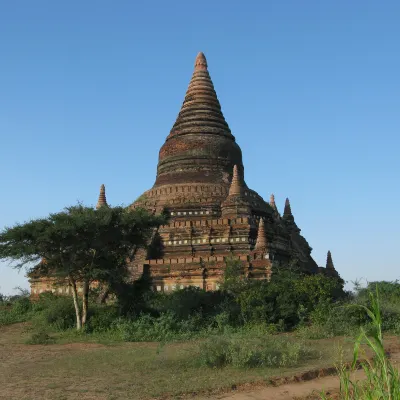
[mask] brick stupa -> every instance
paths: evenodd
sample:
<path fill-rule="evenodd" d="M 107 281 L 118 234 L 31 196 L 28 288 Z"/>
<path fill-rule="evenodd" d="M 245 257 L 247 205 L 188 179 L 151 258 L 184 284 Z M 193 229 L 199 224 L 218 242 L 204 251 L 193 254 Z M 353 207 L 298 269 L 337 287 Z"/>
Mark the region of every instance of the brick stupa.
<path fill-rule="evenodd" d="M 241 150 L 226 121 L 209 74 L 207 62 L 203 53 L 199 53 L 195 61 L 194 71 L 183 103 L 175 123 L 160 150 L 155 183 L 151 189 L 143 193 L 130 207 L 143 208 L 155 213 L 168 210 L 171 217 L 168 225 L 160 227 L 154 234 L 148 251 L 139 251 L 130 265 L 133 280 L 139 278 L 145 270 L 151 276 L 153 290 L 166 292 L 192 285 L 208 290 L 217 290 L 227 262 L 231 258 L 241 260 L 244 275 L 254 279 L 268 279 L 273 265 L 286 265 L 295 261 L 309 273 L 325 273 L 325 268 L 319 268 L 311 256 L 311 248 L 296 225 L 289 201 L 286 199 L 283 216 L 279 214 L 273 194 L 268 203 L 255 191 L 249 188 L 245 182 Z M 52 289 L 44 280 L 30 278 L 34 293 Z M 102 185 L 97 207 L 107 206 L 104 184 Z M 330 276 L 334 274 L 333 262 L 327 264 Z"/>
<path fill-rule="evenodd" d="M 227 261 L 231 257 L 241 260 L 245 275 L 255 279 L 265 279 L 269 277 L 273 263 L 284 265 L 296 259 L 304 269 L 314 274 L 320 270 L 311 256 L 311 249 L 295 223 L 288 198 L 286 201 L 284 215 L 280 217 L 273 194 L 269 203 L 245 184 L 241 151 L 224 117 L 208 71 L 207 60 L 202 52 L 196 58 L 194 70 L 184 101 L 175 123 L 160 150 L 155 185 L 143 194 L 131 207 L 142 207 L 157 213 L 167 208 L 171 216 L 169 225 L 160 227 L 153 237 L 158 247 L 158 254 L 139 254 L 131 265 L 133 276 L 140 276 L 144 268 L 149 270 L 155 290 L 168 291 L 178 287 L 193 285 L 209 290 L 217 289 Z"/>

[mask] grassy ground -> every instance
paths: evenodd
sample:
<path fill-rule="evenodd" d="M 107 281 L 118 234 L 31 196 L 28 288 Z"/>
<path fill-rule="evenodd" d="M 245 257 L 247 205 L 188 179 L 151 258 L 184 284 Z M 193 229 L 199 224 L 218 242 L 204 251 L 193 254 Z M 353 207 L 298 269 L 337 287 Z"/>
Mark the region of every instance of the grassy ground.
<path fill-rule="evenodd" d="M 238 369 L 231 367 L 213 369 L 201 365 L 198 360 L 198 343 L 194 341 L 161 345 L 157 343 L 117 343 L 110 345 L 91 343 L 71 343 L 48 345 L 29 345 L 23 344 L 29 335 L 26 331 L 26 323 L 0 327 L 0 399 L 7 399 L 110 399 L 145 399 L 169 396 L 175 398 L 180 394 L 227 388 L 247 382 L 267 381 L 271 377 L 279 375 L 293 375 L 303 371 L 332 365 L 337 359 L 339 345 L 343 347 L 344 357 L 350 360 L 354 343 L 343 338 L 327 339 L 310 341 L 310 345 L 317 350 L 317 357 L 294 368 L 268 368 Z"/>

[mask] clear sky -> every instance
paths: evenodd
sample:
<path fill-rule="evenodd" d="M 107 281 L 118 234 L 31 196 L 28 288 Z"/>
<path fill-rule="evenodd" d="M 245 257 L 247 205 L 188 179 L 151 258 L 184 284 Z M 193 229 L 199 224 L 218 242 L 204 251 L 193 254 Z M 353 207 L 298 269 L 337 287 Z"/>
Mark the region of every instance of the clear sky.
<path fill-rule="evenodd" d="M 399 206 L 400 138 L 400 1 L 341 0 L 329 1 L 235 1 L 231 0 L 173 1 L 89 1 L 17 0 L 0 2 L 0 228 L 43 216 L 80 201 L 88 205 L 96 203 L 100 184 L 106 184 L 108 202 L 113 205 L 129 204 L 154 184 L 158 153 L 178 113 L 193 70 L 196 54 L 203 50 L 226 119 L 243 152 L 246 183 L 266 199 L 273 193 L 282 212 L 286 195 L 290 198 L 296 222 L 313 248 L 312 254 L 319 265 L 325 265 L 326 253 L 330 248 L 337 269 L 346 281 L 360 278 L 393 280 L 399 278 L 400 220 Z M 0 267 L 0 292 L 11 293 L 16 286 L 28 287 L 27 279 L 3 263 Z"/>

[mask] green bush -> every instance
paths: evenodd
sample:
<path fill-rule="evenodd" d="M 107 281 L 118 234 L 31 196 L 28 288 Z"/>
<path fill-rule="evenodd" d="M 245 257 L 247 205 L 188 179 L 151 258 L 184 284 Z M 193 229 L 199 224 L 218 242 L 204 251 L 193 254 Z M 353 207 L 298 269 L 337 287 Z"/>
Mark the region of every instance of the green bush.
<path fill-rule="evenodd" d="M 194 337 L 199 332 L 199 328 L 196 322 L 197 317 L 195 316 L 187 320 L 178 320 L 174 314 L 170 313 L 160 314 L 159 318 L 146 314 L 144 314 L 133 320 L 122 319 L 115 321 L 112 328 L 118 332 L 122 340 L 127 341 L 167 341 L 181 339 L 188 339 Z"/>
<path fill-rule="evenodd" d="M 107 306 L 94 306 L 89 309 L 89 317 L 88 324 L 86 330 L 92 332 L 103 332 L 107 331 L 111 329 L 112 325 L 119 317 L 117 308 L 111 304 Z"/>
<path fill-rule="evenodd" d="M 26 344 L 36 345 L 43 344 L 50 344 L 54 343 L 54 339 L 48 335 L 50 334 L 43 330 L 39 330 L 39 331 L 32 334 L 30 338 L 26 341 Z"/>
<path fill-rule="evenodd" d="M 318 353 L 311 349 L 301 342 L 292 340 L 286 337 L 272 336 L 264 336 L 260 337 L 254 336 L 232 335 L 230 336 L 222 336 L 212 337 L 200 344 L 199 351 L 199 357 L 202 363 L 210 367 L 218 368 L 229 365 L 241 368 L 264 367 L 285 367 L 297 365 L 306 359 L 317 357 Z"/>
<path fill-rule="evenodd" d="M 355 301 L 350 302 L 342 302 L 334 304 L 324 303 L 319 303 L 310 314 L 308 323 L 299 325 L 296 330 L 298 336 L 311 339 L 331 338 L 331 337 L 348 335 L 353 336 L 360 326 L 367 327 L 370 321 L 366 312 L 360 308 L 354 307 Z"/>
<path fill-rule="evenodd" d="M 344 283 L 338 279 L 327 277 L 323 275 L 307 275 L 296 269 L 284 267 L 279 268 L 274 268 L 271 281 L 248 281 L 240 286 L 240 290 L 235 295 L 235 300 L 240 307 L 240 318 L 242 324 L 249 324 L 265 322 L 271 324 L 275 324 L 282 321 L 286 329 L 291 329 L 302 323 L 306 322 L 310 319 L 310 315 L 319 303 L 331 304 L 345 297 L 345 293 L 342 288 Z"/>
<path fill-rule="evenodd" d="M 170 293 L 154 293 L 149 305 L 157 313 L 161 314 L 169 312 L 174 314 L 179 319 L 187 319 L 196 314 L 201 314 L 207 316 L 214 316 L 220 312 L 222 304 L 228 295 L 218 291 L 214 292 L 208 291 L 208 292 L 196 287 L 190 286 L 183 289 L 177 290 Z"/>
<path fill-rule="evenodd" d="M 28 313 L 30 310 L 31 312 L 32 305 L 30 299 L 27 297 L 21 297 L 19 298 L 13 302 L 12 306 L 13 310 L 16 314 L 20 314 L 22 315 Z"/>
<path fill-rule="evenodd" d="M 0 305 L 0 325 L 6 325 L 15 323 L 22 322 L 29 320 L 32 314 L 32 305 L 29 298 L 24 296 L 17 296 L 11 300 L 4 300 Z"/>
<path fill-rule="evenodd" d="M 297 330 L 298 335 L 314 339 L 344 335 L 353 336 L 361 327 L 367 332 L 371 332 L 372 320 L 365 307 L 372 307 L 370 292 L 371 284 L 366 288 L 360 288 L 356 286 L 356 292 L 354 297 L 346 301 L 334 304 L 325 302 L 319 303 L 309 315 L 309 324 L 300 325 Z M 382 318 L 382 323 L 381 327 L 382 331 L 390 331 L 394 333 L 400 333 L 400 291 L 398 290 L 400 285 L 396 282 L 378 282 L 375 286 L 383 288 L 383 294 L 381 295 L 380 310 Z"/>
<path fill-rule="evenodd" d="M 353 361 L 350 371 L 345 365 L 341 365 L 338 370 L 340 381 L 340 399 L 347 400 L 360 400 L 369 399 L 394 400 L 400 398 L 400 376 L 398 368 L 392 364 L 385 350 L 382 331 L 382 320 L 380 300 L 378 285 L 376 285 L 375 292 L 369 291 L 368 296 L 369 308 L 363 305 L 357 306 L 369 315 L 371 323 L 369 332 L 361 328 L 361 331 L 355 341 L 353 356 Z M 353 372 L 359 367 L 358 362 L 360 353 L 362 357 L 361 366 L 365 375 L 365 379 L 356 381 L 352 377 Z M 373 354 L 372 359 L 366 355 L 365 349 L 361 346 L 363 343 Z M 327 400 L 329 398 L 323 393 L 321 393 L 321 399 Z"/>
<path fill-rule="evenodd" d="M 373 306 L 370 293 L 378 290 L 380 299 L 380 311 L 382 319 L 382 331 L 391 331 L 397 333 L 400 331 L 400 285 L 399 281 L 387 282 L 389 281 L 380 281 L 368 283 L 367 287 L 363 288 L 356 284 L 356 304 L 370 308 Z"/>
<path fill-rule="evenodd" d="M 51 293 L 45 293 L 40 295 L 39 300 L 33 304 L 33 309 L 34 313 L 32 321 L 36 327 L 50 327 L 56 330 L 65 330 L 74 327 L 76 321 L 74 305 L 71 297 L 63 296 L 57 296 Z"/>
<path fill-rule="evenodd" d="M 387 302 L 385 301 L 381 303 L 382 328 L 383 331 L 390 331 L 397 334 L 400 333 L 400 304 L 392 302 Z"/>
<path fill-rule="evenodd" d="M 117 301 L 110 305 L 98 305 L 91 303 L 85 332 L 102 335 L 104 333 L 119 340 L 134 341 L 161 341 L 180 340 L 206 336 L 212 334 L 247 334 L 253 337 L 268 336 L 290 330 L 296 330 L 298 337 L 318 339 L 343 335 L 353 335 L 362 325 L 368 332 L 371 324 L 371 319 L 362 307 L 354 307 L 358 305 L 369 306 L 371 301 L 368 295 L 368 290 L 357 286 L 354 295 L 350 296 L 342 290 L 342 281 L 320 275 L 307 275 L 298 270 L 286 267 L 274 268 L 271 281 L 254 281 L 241 277 L 237 262 L 230 270 L 231 277 L 224 280 L 221 291 L 208 292 L 191 286 L 168 294 L 148 291 L 148 282 L 144 279 L 132 283 L 115 285 L 109 290 L 117 296 Z M 31 320 L 37 329 L 65 331 L 75 327 L 76 317 L 72 298 L 68 296 L 57 296 L 51 293 L 42 293 L 38 300 L 33 302 L 25 295 L 2 299 L 0 303 L 0 325 Z M 400 333 L 400 284 L 396 282 L 376 282 L 381 291 L 382 330 Z"/>
<path fill-rule="evenodd" d="M 229 364 L 230 362 L 229 354 L 227 346 L 228 346 L 228 341 L 226 337 L 221 336 L 217 336 L 212 339 L 213 340 L 209 339 L 202 343 L 199 349 L 200 359 L 201 363 L 209 367 L 220 368 L 225 366 Z"/>
<path fill-rule="evenodd" d="M 219 332 L 225 332 L 227 329 L 230 330 L 230 313 L 226 311 L 224 311 L 214 316 L 213 320 L 216 328 Z"/>

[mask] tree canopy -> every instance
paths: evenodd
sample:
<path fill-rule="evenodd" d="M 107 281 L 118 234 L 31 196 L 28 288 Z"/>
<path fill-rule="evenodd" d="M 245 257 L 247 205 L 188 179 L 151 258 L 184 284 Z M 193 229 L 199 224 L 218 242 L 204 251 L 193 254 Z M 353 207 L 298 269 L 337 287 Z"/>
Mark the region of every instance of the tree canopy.
<path fill-rule="evenodd" d="M 13 227 L 5 228 L 0 234 L 0 259 L 9 259 L 15 268 L 27 267 L 30 272 L 42 277 L 49 277 L 58 279 L 62 282 L 67 282 L 72 288 L 72 292 L 77 310 L 77 327 L 85 323 L 87 310 L 87 295 L 90 283 L 94 281 L 107 283 L 111 280 L 123 280 L 127 275 L 128 271 L 127 267 L 129 260 L 133 258 L 137 249 L 147 245 L 155 229 L 160 225 L 166 222 L 166 215 L 157 216 L 140 209 L 135 210 L 121 207 L 102 207 L 97 210 L 81 205 L 69 207 L 58 213 L 51 214 L 46 218 L 37 219 L 23 224 L 18 224 Z M 77 283 L 83 286 L 83 307 L 82 316 L 78 315 Z M 39 263 L 32 268 L 34 262 Z"/>

